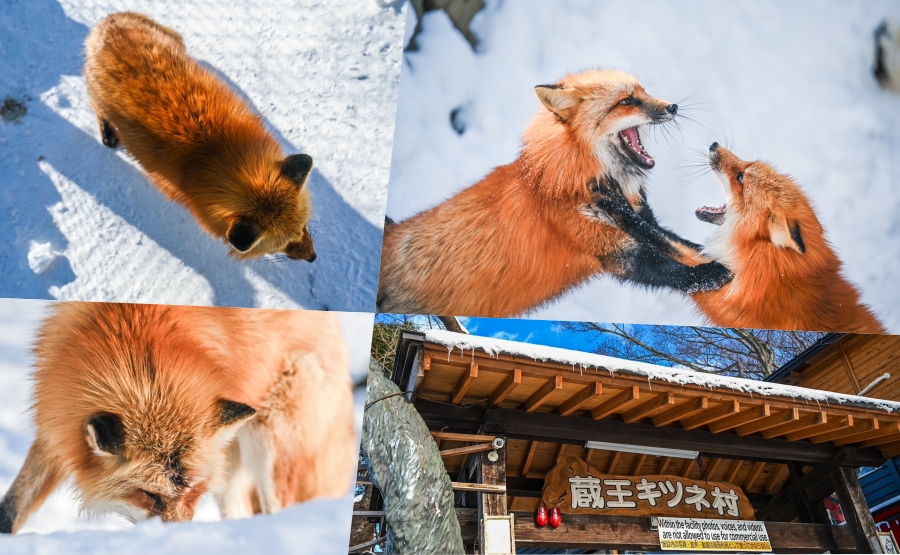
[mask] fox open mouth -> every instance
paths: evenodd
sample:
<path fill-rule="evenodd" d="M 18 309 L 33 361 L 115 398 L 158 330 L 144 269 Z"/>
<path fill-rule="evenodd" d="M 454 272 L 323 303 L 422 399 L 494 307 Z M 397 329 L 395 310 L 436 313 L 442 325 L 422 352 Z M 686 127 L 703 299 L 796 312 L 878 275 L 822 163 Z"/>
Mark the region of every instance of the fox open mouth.
<path fill-rule="evenodd" d="M 655 165 L 655 159 L 649 155 L 644 148 L 640 140 L 640 136 L 637 127 L 630 127 L 619 132 L 619 135 L 626 150 L 634 163 L 645 169 L 652 169 Z"/>
<path fill-rule="evenodd" d="M 727 205 L 723 205 L 720 207 L 712 207 L 704 206 L 696 210 L 695 214 L 698 219 L 702 221 L 716 225 L 722 225 L 724 222 L 727 209 Z"/>

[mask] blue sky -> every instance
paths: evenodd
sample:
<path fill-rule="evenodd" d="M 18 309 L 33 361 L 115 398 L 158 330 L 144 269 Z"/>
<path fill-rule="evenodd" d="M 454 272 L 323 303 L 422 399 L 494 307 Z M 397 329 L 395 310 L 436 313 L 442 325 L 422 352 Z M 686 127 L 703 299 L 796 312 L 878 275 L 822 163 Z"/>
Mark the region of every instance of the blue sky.
<path fill-rule="evenodd" d="M 461 323 L 474 335 L 504 339 L 515 341 L 556 347 L 587 352 L 594 352 L 595 342 L 589 340 L 585 335 L 561 329 L 556 321 L 503 319 L 493 318 L 460 318 Z"/>

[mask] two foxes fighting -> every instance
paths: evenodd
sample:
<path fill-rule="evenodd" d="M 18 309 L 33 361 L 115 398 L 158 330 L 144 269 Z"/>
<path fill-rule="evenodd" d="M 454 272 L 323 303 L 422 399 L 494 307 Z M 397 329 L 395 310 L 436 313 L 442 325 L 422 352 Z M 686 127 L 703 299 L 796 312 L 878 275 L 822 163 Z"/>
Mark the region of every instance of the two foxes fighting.
<path fill-rule="evenodd" d="M 708 164 L 725 186 L 728 208 L 697 210 L 698 219 L 722 225 L 706 248 L 683 239 L 657 222 L 647 202 L 644 179 L 656 163 L 640 141 L 649 126 L 664 124 L 677 118 L 678 105 L 649 96 L 636 78 L 622 71 L 596 70 L 567 76 L 558 83 L 534 88 L 542 106 L 525 132 L 520 156 L 445 202 L 401 222 L 386 224 L 377 302 L 379 311 L 500 317 L 516 316 L 537 308 L 596 275 L 605 274 L 644 287 L 673 289 L 689 296 L 710 322 L 718 326 L 876 333 L 885 331 L 872 312 L 860 302 L 858 290 L 841 276 L 841 262 L 826 241 L 823 229 L 799 185 L 764 162 L 743 162 L 716 143 L 709 149 Z"/>

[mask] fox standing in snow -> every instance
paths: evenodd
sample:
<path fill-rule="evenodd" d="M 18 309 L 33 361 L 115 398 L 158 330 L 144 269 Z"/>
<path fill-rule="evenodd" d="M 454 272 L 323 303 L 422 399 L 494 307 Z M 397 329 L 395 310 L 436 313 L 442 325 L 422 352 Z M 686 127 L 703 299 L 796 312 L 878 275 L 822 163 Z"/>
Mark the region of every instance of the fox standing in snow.
<path fill-rule="evenodd" d="M 719 290 L 693 293 L 693 300 L 714 326 L 884 334 L 885 329 L 870 309 L 861 303 L 858 290 L 841 275 L 841 262 L 826 240 L 823 229 L 803 191 L 793 180 L 762 161 L 746 162 L 715 142 L 708 151 L 708 164 L 722 184 L 726 195 L 726 204 L 719 208 L 701 207 L 696 214 L 699 219 L 720 226 L 703 251 L 734 271 L 734 280 Z"/>
<path fill-rule="evenodd" d="M 191 521 L 199 498 L 208 491 L 214 495 L 224 518 L 274 512 L 292 503 L 319 496 L 338 497 L 347 493 L 357 456 L 348 362 L 337 316 L 329 313 L 94 303 L 59 303 L 40 331 L 35 349 L 36 361 L 34 408 L 36 436 L 23 466 L 0 504 L 0 532 L 15 533 L 61 482 L 72 476 L 85 513 L 117 512 L 134 521 L 159 516 L 165 521 Z"/>
<path fill-rule="evenodd" d="M 595 70 L 567 76 L 557 84 L 539 86 L 534 89 L 543 106 L 525 132 L 523 149 L 516 162 L 497 168 L 485 178 L 442 204 L 399 223 L 386 225 L 378 294 L 378 311 L 392 312 L 504 317 L 518 315 L 542 305 L 597 274 L 604 273 L 645 286 L 673 288 L 687 293 L 718 288 L 731 278 L 726 268 L 699 255 L 699 247 L 659 227 L 647 204 L 644 187 L 645 173 L 656 164 L 640 142 L 649 125 L 668 122 L 676 118 L 677 105 L 649 96 L 635 77 L 621 71 Z M 612 185 L 646 224 L 667 235 L 667 253 L 645 245 L 620 229 L 593 201 Z"/>
<path fill-rule="evenodd" d="M 208 233 L 231 244 L 236 259 L 250 259 L 273 253 L 284 253 L 289 259 L 313 261 L 317 257 L 307 225 L 311 216 L 311 199 L 305 184 L 312 167 L 312 158 L 304 153 L 285 157 L 279 145 L 245 101 L 215 75 L 188 56 L 180 34 L 140 14 L 125 12 L 108 16 L 92 30 L 86 42 L 87 59 L 84 70 L 89 95 L 99 123 L 103 144 L 114 148 L 120 143 L 140 164 L 152 182 L 171 199 L 186 206 Z"/>

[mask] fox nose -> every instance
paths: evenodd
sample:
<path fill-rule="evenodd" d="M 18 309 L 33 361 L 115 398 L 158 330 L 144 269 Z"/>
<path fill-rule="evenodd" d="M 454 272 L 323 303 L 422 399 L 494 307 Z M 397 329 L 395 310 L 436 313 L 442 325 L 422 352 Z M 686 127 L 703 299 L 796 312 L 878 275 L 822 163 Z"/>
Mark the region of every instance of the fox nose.
<path fill-rule="evenodd" d="M 666 111 L 670 114 L 674 115 L 676 114 L 678 109 L 678 105 L 673 103 L 666 107 Z"/>
<path fill-rule="evenodd" d="M 716 142 L 714 142 L 710 145 L 709 150 L 710 152 L 714 152 L 719 146 L 720 145 Z"/>
<path fill-rule="evenodd" d="M 314 251 L 306 260 L 311 263 L 315 261 L 317 257 L 317 255 Z"/>

